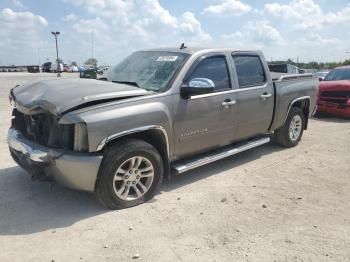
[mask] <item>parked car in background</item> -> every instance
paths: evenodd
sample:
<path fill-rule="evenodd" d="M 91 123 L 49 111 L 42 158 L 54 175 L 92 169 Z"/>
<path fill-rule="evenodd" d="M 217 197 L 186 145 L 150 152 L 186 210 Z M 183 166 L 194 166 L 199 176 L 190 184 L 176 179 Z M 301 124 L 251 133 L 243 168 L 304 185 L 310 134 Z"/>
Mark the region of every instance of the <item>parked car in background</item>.
<path fill-rule="evenodd" d="M 72 65 L 70 66 L 68 71 L 71 72 L 79 72 L 79 70 L 78 66 L 74 65 Z"/>
<path fill-rule="evenodd" d="M 110 66 L 99 66 L 97 69 L 97 74 L 101 75 L 105 75 L 110 69 Z"/>
<path fill-rule="evenodd" d="M 30 73 L 39 73 L 40 71 L 40 67 L 37 65 L 30 65 L 32 66 L 27 66 L 27 72 Z"/>
<path fill-rule="evenodd" d="M 50 70 L 50 72 L 54 72 L 57 73 L 57 63 L 51 63 Z M 64 67 L 62 63 L 59 63 L 58 68 L 59 68 L 59 72 L 62 73 L 64 69 Z"/>
<path fill-rule="evenodd" d="M 87 69 L 83 71 L 80 71 L 80 78 L 84 78 L 95 79 L 97 78 L 97 70 L 93 68 L 89 69 Z"/>
<path fill-rule="evenodd" d="M 42 72 L 50 72 L 51 66 L 52 63 L 50 62 L 45 62 L 44 64 L 43 62 L 41 69 L 42 67 Z"/>
<path fill-rule="evenodd" d="M 63 72 L 68 72 L 69 70 L 69 66 L 67 64 L 63 64 Z"/>
<path fill-rule="evenodd" d="M 320 82 L 319 87 L 318 97 L 317 104 L 317 112 L 322 112 L 336 115 L 346 117 L 350 117 L 350 66 L 341 66 L 343 67 L 338 67 L 331 71 L 325 76 L 324 80 Z"/>
<path fill-rule="evenodd" d="M 307 74 L 305 73 L 311 74 L 315 76 L 317 76 L 317 71 L 318 73 L 317 69 L 300 69 L 299 71 L 300 73 L 304 73 Z"/>
<path fill-rule="evenodd" d="M 270 72 L 278 73 L 291 74 L 300 74 L 300 69 L 296 66 L 289 64 L 285 63 L 279 64 L 273 64 L 273 63 L 268 65 Z"/>
<path fill-rule="evenodd" d="M 276 81 L 272 80 L 263 54 L 258 51 L 241 51 L 226 49 L 180 48 L 162 48 L 135 52 L 109 71 L 106 81 L 64 78 L 45 80 L 17 86 L 10 91 L 10 98 L 15 106 L 12 115 L 12 124 L 8 134 L 9 147 L 13 159 L 36 178 L 45 180 L 53 179 L 71 188 L 94 192 L 103 205 L 111 209 L 130 207 L 145 202 L 153 197 L 162 181 L 172 175 L 180 174 L 195 168 L 258 146 L 268 143 L 271 137 L 279 144 L 285 147 L 292 147 L 297 145 L 308 126 L 308 118 L 314 112 L 317 95 L 318 79 L 309 74 L 283 76 Z"/>

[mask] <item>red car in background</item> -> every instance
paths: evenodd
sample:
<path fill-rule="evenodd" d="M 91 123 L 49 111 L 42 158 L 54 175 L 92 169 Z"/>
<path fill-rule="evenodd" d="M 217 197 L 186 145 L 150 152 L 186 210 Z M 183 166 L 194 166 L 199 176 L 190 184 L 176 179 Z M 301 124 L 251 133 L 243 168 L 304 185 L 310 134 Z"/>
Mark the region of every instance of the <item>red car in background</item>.
<path fill-rule="evenodd" d="M 350 66 L 341 66 L 343 67 L 338 67 L 328 73 L 324 80 L 320 82 L 319 87 L 318 97 L 317 104 L 317 112 L 327 113 L 344 117 L 350 117 Z"/>

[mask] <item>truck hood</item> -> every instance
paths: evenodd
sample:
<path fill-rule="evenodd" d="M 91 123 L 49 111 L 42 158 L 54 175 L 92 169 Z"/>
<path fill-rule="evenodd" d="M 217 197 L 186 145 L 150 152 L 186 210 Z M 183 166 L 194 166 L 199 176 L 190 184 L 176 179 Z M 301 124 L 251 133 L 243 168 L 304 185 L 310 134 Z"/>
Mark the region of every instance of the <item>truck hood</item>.
<path fill-rule="evenodd" d="M 319 91 L 350 91 L 350 80 L 340 80 L 336 81 L 321 81 L 319 85 Z"/>
<path fill-rule="evenodd" d="M 47 110 L 53 114 L 59 116 L 66 112 L 71 111 L 75 109 L 111 101 L 147 95 L 153 93 L 153 92 L 142 89 L 129 85 L 115 83 L 103 81 L 87 79 L 62 79 L 52 79 L 27 83 L 21 86 L 17 86 L 10 91 L 10 100 L 13 100 L 18 108 L 22 111 L 29 113 L 39 112 L 43 110 Z"/>

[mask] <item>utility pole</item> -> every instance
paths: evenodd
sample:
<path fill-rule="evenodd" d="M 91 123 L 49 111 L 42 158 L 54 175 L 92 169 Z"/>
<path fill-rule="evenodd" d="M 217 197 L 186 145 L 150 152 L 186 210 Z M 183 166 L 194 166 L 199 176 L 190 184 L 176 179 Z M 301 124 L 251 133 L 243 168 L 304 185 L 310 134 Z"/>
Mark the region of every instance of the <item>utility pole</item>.
<path fill-rule="evenodd" d="M 92 40 L 91 38 L 92 42 L 92 58 L 94 58 L 94 54 L 93 45 L 94 45 L 93 40 L 94 40 L 93 37 L 93 30 L 92 33 Z"/>
<path fill-rule="evenodd" d="M 55 31 L 57 32 L 50 32 L 54 35 L 56 44 L 56 51 L 57 61 L 56 59 L 57 67 L 57 77 L 60 77 L 61 76 L 60 73 L 59 56 L 58 58 L 58 47 L 57 38 L 60 33 L 61 32 Z"/>
<path fill-rule="evenodd" d="M 40 62 L 41 62 L 40 52 L 40 48 L 38 48 L 38 62 L 39 68 L 41 66 Z"/>

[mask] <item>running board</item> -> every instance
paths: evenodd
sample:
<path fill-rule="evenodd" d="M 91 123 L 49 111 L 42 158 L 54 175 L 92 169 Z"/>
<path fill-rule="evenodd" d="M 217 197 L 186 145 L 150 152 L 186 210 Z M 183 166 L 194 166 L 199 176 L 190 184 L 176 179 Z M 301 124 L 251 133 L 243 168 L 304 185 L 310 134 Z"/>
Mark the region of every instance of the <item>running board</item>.
<path fill-rule="evenodd" d="M 193 159 L 187 160 L 183 162 L 175 164 L 171 168 L 175 170 L 175 174 L 180 174 L 196 168 L 213 162 L 222 159 L 239 153 L 258 146 L 271 142 L 269 137 L 265 137 L 261 138 L 250 140 L 244 143 L 240 143 L 230 147 L 225 147 L 225 149 L 220 149 Z"/>

